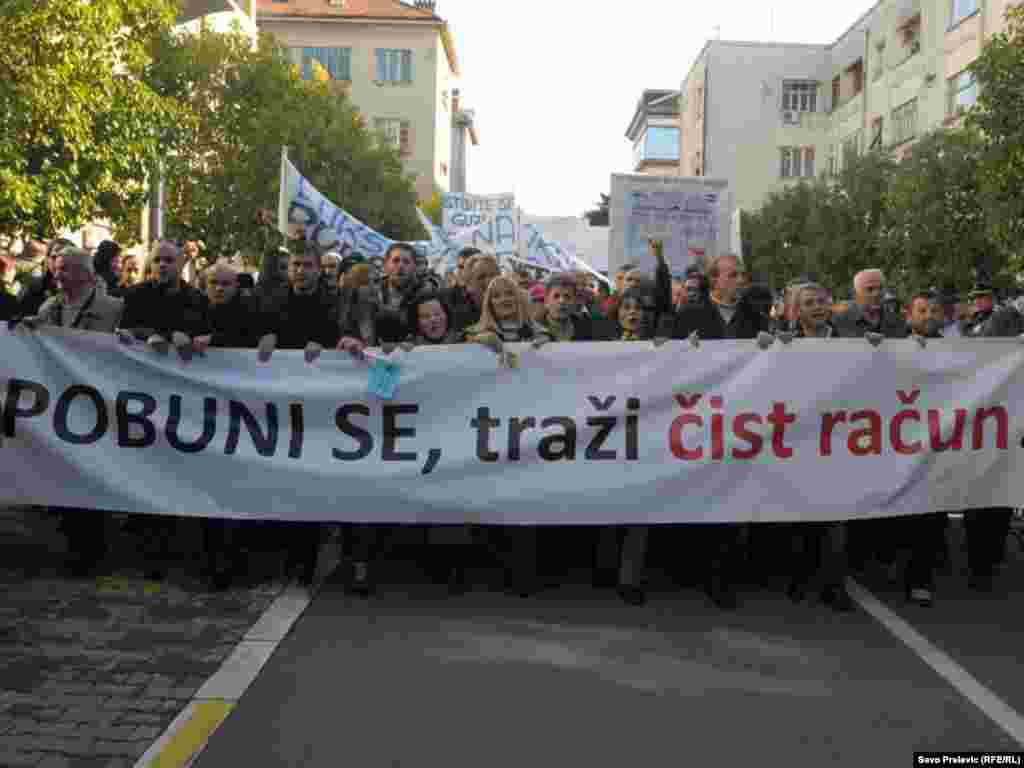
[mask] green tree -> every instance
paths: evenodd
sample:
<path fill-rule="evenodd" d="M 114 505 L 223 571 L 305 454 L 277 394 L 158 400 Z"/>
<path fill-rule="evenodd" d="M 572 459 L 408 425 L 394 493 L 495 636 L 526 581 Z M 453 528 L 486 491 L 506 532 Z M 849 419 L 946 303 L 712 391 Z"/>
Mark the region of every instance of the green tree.
<path fill-rule="evenodd" d="M 997 248 L 988 230 L 979 174 L 980 160 L 985 148 L 982 138 L 972 130 L 937 131 L 924 137 L 914 146 L 912 155 L 901 163 L 892 179 L 888 194 L 888 241 L 883 245 L 887 252 L 887 267 L 895 277 L 902 276 L 910 289 L 953 284 L 964 290 L 969 289 L 976 266 L 986 264 Z"/>
<path fill-rule="evenodd" d="M 369 129 L 346 96 L 343 84 L 331 81 L 325 72 L 305 82 L 268 36 L 262 36 L 255 50 L 247 37 L 239 33 L 220 34 L 204 31 L 202 35 L 179 37 L 164 35 L 158 40 L 147 79 L 157 91 L 183 101 L 195 119 L 164 163 L 168 232 L 205 241 L 208 256 L 259 251 L 266 246 L 266 230 L 254 224 L 257 211 L 277 208 L 281 146 L 288 146 L 290 160 L 309 181 L 329 199 L 386 236 L 396 239 L 419 239 L 422 235 L 415 208 L 417 202 L 412 179 L 403 172 L 400 154 Z"/>
<path fill-rule="evenodd" d="M 1024 271 L 1024 254 L 1019 247 L 1024 234 L 1024 122 L 1020 119 L 1024 111 L 1024 7 L 1017 6 L 1007 10 L 1007 30 L 990 38 L 971 68 L 977 80 L 979 91 L 976 107 L 969 112 L 966 121 L 968 125 L 979 130 L 985 139 L 985 149 L 980 164 L 979 175 L 985 198 L 988 225 L 995 241 L 1000 244 L 1008 260 L 1000 259 L 1001 264 L 989 264 L 1014 273 Z"/>
<path fill-rule="evenodd" d="M 92 3 L 81 0 L 8 0 L 0 5 L 0 150 L 0 234 L 51 236 L 64 228 L 76 228 L 104 211 L 137 208 L 145 197 L 145 181 L 150 163 L 161 154 L 170 129 L 181 122 L 175 101 L 159 96 L 139 76 L 149 62 L 147 41 L 172 27 L 176 7 L 167 0 L 106 0 Z"/>

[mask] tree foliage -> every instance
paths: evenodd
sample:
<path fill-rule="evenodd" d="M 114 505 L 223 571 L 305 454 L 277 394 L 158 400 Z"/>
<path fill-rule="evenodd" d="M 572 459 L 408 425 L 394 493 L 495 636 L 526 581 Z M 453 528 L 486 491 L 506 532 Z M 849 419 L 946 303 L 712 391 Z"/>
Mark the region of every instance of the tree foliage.
<path fill-rule="evenodd" d="M 583 216 L 587 219 L 590 226 L 599 227 L 605 227 L 610 226 L 610 196 L 601 192 L 600 199 L 596 204 L 597 208 L 584 212 Z"/>
<path fill-rule="evenodd" d="M 0 234 L 11 236 L 26 234 L 49 237 L 64 229 L 76 229 L 89 219 L 111 210 L 137 209 L 144 200 L 147 168 L 163 151 L 174 127 L 185 122 L 174 100 L 158 95 L 139 76 L 149 63 L 148 40 L 172 27 L 176 7 L 168 0 L 47 0 L 8 0 L 0 5 L 0 139 Z"/>
<path fill-rule="evenodd" d="M 262 249 L 264 233 L 253 222 L 259 209 L 276 210 L 282 145 L 289 147 L 289 159 L 323 195 L 381 233 L 395 239 L 418 239 L 422 230 L 415 212 L 416 196 L 412 179 L 404 173 L 398 152 L 365 127 L 363 119 L 347 97 L 342 84 L 331 81 L 324 71 L 306 82 L 266 35 L 254 49 L 247 37 L 239 33 L 219 34 L 206 31 L 194 36 L 163 35 L 157 40 L 147 80 L 157 91 L 182 102 L 194 119 L 164 163 L 167 194 L 166 213 L 168 233 L 204 240 L 208 257 Z"/>
<path fill-rule="evenodd" d="M 1024 113 L 1024 7 L 1019 5 L 1007 9 L 1007 30 L 995 35 L 988 41 L 971 68 L 977 79 L 979 94 L 976 106 L 967 116 L 967 124 L 979 131 L 986 140 L 980 164 L 980 183 L 986 196 L 987 223 L 993 237 L 1003 249 L 1004 271 L 1016 273 L 1024 270 L 1024 255 L 1020 246 L 1024 233 L 1024 122 L 1021 117 Z"/>
<path fill-rule="evenodd" d="M 980 267 L 992 275 L 991 262 L 998 248 L 989 226 L 979 169 L 986 144 L 977 132 L 966 128 L 930 133 L 919 140 L 908 158 L 897 164 L 887 155 L 877 151 L 857 160 L 836 177 L 798 184 L 773 195 L 760 210 L 744 216 L 743 231 L 751 249 L 754 270 L 769 276 L 777 288 L 800 274 L 813 276 L 843 296 L 850 291 L 854 273 L 873 266 L 884 269 L 892 284 L 905 292 L 941 285 L 954 285 L 967 290 Z"/>

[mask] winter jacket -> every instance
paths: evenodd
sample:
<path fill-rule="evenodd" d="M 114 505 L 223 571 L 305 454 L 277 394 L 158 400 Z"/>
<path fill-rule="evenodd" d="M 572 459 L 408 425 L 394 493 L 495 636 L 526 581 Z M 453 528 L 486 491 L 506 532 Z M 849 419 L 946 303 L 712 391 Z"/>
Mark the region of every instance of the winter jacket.
<path fill-rule="evenodd" d="M 157 333 L 168 340 L 176 330 L 192 337 L 206 335 L 211 331 L 208 299 L 202 293 L 180 281 L 177 293 L 169 293 L 166 287 L 156 282 L 146 282 L 128 289 L 124 296 L 125 308 L 120 327 L 133 331 L 141 339 Z"/>

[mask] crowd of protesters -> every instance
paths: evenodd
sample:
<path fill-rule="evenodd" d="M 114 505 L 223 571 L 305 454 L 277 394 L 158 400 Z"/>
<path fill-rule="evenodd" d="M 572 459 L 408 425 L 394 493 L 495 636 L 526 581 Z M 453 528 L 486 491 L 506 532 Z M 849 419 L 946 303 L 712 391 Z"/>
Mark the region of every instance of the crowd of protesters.
<path fill-rule="evenodd" d="M 436 275 L 410 245 L 395 243 L 380 262 L 326 251 L 299 240 L 265 254 L 258 280 L 232 262 L 218 261 L 184 279 L 184 266 L 198 264 L 199 243 L 156 242 L 145 264 L 107 240 L 92 253 L 59 238 L 48 243 L 30 241 L 25 251 L 43 265 L 41 274 L 23 286 L 17 298 L 0 290 L 0 318 L 30 331 L 45 324 L 118 335 L 123 343 L 143 343 L 164 354 L 172 349 L 184 359 L 216 347 L 253 349 L 264 363 L 278 350 L 302 350 L 308 363 L 328 349 L 362 357 L 367 347 L 480 344 L 505 357 L 505 344 L 632 341 L 751 339 L 762 345 L 799 338 L 864 338 L 876 345 L 884 338 L 1005 337 L 1024 332 L 1021 312 L 1011 303 L 999 306 L 990 287 L 978 284 L 963 304 L 952 289 L 915 292 L 902 310 L 880 270 L 863 270 L 854 278 L 852 302 L 839 302 L 810 277 L 797 279 L 777 296 L 750 276 L 738 256 L 723 255 L 674 279 L 658 242 L 649 244 L 658 267 L 653 275 L 626 264 L 607 287 L 588 272 L 552 274 L 545 280 L 525 265 L 504 273 L 496 257 L 471 248 L 462 251 L 449 275 Z M 944 556 L 946 511 L 923 510 L 914 517 L 848 522 L 786 524 L 788 596 L 797 602 L 807 599 L 812 584 L 837 612 L 853 606 L 844 586 L 847 572 L 871 559 L 892 560 L 896 546 L 911 551 L 904 577 L 907 599 L 924 606 L 933 602 L 933 575 Z M 542 539 L 567 534 L 528 526 L 482 529 L 455 525 L 430 528 L 431 572 L 455 594 L 467 590 L 474 548 L 485 547 L 504 565 L 509 590 L 527 596 L 545 587 Z M 597 528 L 589 544 L 595 583 L 613 588 L 629 605 L 644 603 L 649 537 L 662 529 L 630 525 Z M 709 598 L 721 608 L 735 608 L 737 575 L 751 526 L 743 524 L 685 525 L 702 558 L 699 571 Z M 971 588 L 991 591 L 994 569 L 1003 557 L 1012 509 L 983 509 L 965 512 Z M 214 588 L 225 588 L 246 569 L 244 531 L 232 520 L 203 520 L 204 573 Z M 347 587 L 353 594 L 370 595 L 389 526 L 346 525 Z M 83 510 L 62 510 L 74 574 L 91 574 L 105 558 L 104 526 Z M 303 584 L 313 581 L 323 525 L 282 522 L 288 562 Z M 162 578 L 177 519 L 145 515 L 135 521 L 152 578 Z"/>

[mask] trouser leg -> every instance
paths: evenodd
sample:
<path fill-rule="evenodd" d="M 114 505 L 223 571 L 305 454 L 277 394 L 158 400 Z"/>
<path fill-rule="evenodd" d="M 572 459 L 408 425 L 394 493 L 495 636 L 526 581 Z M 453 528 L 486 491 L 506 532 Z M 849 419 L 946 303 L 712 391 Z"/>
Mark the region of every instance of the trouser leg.
<path fill-rule="evenodd" d="M 811 581 L 818 565 L 817 561 L 819 532 L 814 523 L 796 523 L 791 526 L 790 539 L 791 566 L 790 571 L 790 584 L 788 592 L 791 598 L 798 600 L 804 597 L 807 586 Z"/>
<path fill-rule="evenodd" d="M 648 545 L 649 526 L 627 526 L 624 532 L 619 569 L 619 584 L 636 587 L 640 586 L 644 579 Z"/>
<path fill-rule="evenodd" d="M 824 524 L 821 533 L 821 558 L 823 582 L 827 587 L 843 587 L 848 573 L 847 524 L 843 522 L 832 522 Z"/>
<path fill-rule="evenodd" d="M 321 523 L 311 522 L 290 522 L 286 524 L 285 530 L 288 541 L 288 568 L 299 568 L 299 581 L 306 585 L 311 584 L 315 573 L 320 547 L 322 528 Z"/>
<path fill-rule="evenodd" d="M 911 557 L 907 567 L 907 589 L 932 589 L 934 572 L 942 550 L 945 545 L 945 532 L 947 517 L 945 513 L 930 513 L 928 514 L 912 516 L 906 520 L 907 536 L 911 552 Z"/>
<path fill-rule="evenodd" d="M 619 526 L 599 526 L 596 531 L 596 536 L 594 556 L 594 580 L 595 586 L 614 586 L 616 578 L 615 574 L 619 570 L 621 547 L 621 530 Z"/>
<path fill-rule="evenodd" d="M 67 538 L 71 564 L 74 568 L 85 571 L 91 569 L 106 556 L 106 541 L 105 526 L 107 521 L 105 512 L 86 509 L 67 509 L 62 514 L 62 528 Z"/>
<path fill-rule="evenodd" d="M 539 532 L 537 527 L 524 525 L 522 526 L 510 526 L 506 529 L 504 559 L 512 590 L 524 596 L 536 592 L 539 588 Z"/>
<path fill-rule="evenodd" d="M 973 576 L 978 577 L 984 582 L 991 579 L 994 566 L 1003 560 L 1005 553 L 1005 545 L 1012 514 L 1012 508 L 987 508 L 969 511 L 965 515 L 965 529 L 967 538 L 968 564 Z"/>

